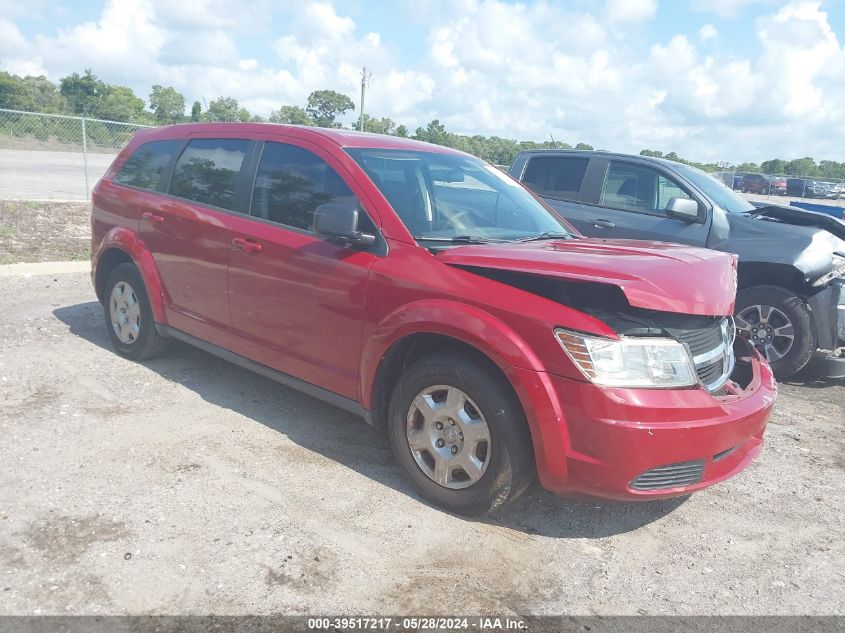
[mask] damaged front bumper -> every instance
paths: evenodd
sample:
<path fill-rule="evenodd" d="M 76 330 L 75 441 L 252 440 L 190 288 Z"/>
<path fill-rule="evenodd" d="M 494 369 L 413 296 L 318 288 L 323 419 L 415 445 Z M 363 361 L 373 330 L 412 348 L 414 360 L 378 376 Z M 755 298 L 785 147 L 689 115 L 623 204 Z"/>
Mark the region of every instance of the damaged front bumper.
<path fill-rule="evenodd" d="M 557 410 L 559 417 L 537 420 L 542 440 L 537 461 L 541 483 L 548 490 L 565 497 L 598 497 L 622 500 L 648 500 L 689 494 L 732 476 L 743 469 L 760 453 L 765 426 L 778 391 L 769 366 L 745 340 L 738 339 L 735 344 L 737 362 L 723 395 L 711 394 L 702 387 L 691 389 L 637 389 L 603 388 L 589 383 L 547 374 L 557 400 L 547 413 Z"/>
<path fill-rule="evenodd" d="M 817 344 L 819 349 L 831 352 L 822 362 L 820 369 L 824 376 L 830 378 L 845 378 L 845 279 L 840 278 L 834 280 L 822 290 L 810 298 L 808 303 L 813 314 L 817 337 Z"/>

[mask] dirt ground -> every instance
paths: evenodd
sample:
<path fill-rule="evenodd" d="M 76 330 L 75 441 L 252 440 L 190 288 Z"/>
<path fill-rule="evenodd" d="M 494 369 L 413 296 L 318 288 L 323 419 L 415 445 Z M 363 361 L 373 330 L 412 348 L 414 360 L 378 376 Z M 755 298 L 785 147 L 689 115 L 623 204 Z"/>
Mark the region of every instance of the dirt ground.
<path fill-rule="evenodd" d="M 0 264 L 31 262 L 80 260 L 90 258 L 90 204 L 83 202 L 0 201 Z"/>
<path fill-rule="evenodd" d="M 845 502 L 845 384 L 811 379 L 783 386 L 761 458 L 737 477 L 688 498 L 647 504 L 577 503 L 556 498 L 536 487 L 496 520 L 474 521 L 446 514 L 419 500 L 394 465 L 385 439 L 353 416 L 191 348 L 178 345 L 169 356 L 138 365 L 111 352 L 100 309 L 85 273 L 56 277 L 0 277 L 0 563 L 0 614 L 259 614 L 263 613 L 456 614 L 845 614 L 845 546 L 842 539 Z"/>

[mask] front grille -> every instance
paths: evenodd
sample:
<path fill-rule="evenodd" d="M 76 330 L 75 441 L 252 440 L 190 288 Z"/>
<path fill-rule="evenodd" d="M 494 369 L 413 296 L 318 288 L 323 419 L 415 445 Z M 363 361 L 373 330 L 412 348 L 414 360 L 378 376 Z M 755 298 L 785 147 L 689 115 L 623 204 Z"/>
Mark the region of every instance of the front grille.
<path fill-rule="evenodd" d="M 677 340 L 688 345 L 693 357 L 698 356 L 720 346 L 723 342 L 722 331 L 722 320 L 714 320 L 712 324 L 705 328 L 692 330 L 672 329 L 666 328 Z"/>
<path fill-rule="evenodd" d="M 732 361 L 731 357 L 732 351 L 729 340 L 726 335 L 728 325 L 724 319 L 713 320 L 707 327 L 695 329 L 667 329 L 677 340 L 687 345 L 695 362 L 696 371 L 700 382 L 713 392 L 721 387 L 731 370 Z M 712 356 L 715 351 L 719 355 Z"/>
<path fill-rule="evenodd" d="M 696 366 L 696 371 L 701 382 L 705 385 L 711 384 L 717 381 L 722 375 L 724 371 L 724 357 L 720 357 L 711 363 L 700 366 Z"/>
<path fill-rule="evenodd" d="M 705 460 L 699 460 L 667 465 L 651 469 L 641 474 L 631 482 L 630 487 L 635 490 L 655 490 L 673 488 L 695 484 L 702 480 Z"/>

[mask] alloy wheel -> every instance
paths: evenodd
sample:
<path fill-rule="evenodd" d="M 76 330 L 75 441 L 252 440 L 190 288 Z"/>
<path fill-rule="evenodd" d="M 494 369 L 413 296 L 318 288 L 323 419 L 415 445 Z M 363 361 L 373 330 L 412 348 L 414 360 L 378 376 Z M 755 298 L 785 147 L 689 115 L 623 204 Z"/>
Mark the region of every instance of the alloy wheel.
<path fill-rule="evenodd" d="M 750 305 L 734 316 L 738 334 L 750 342 L 770 363 L 782 359 L 792 349 L 795 337 L 795 328 L 784 312 L 772 306 L 760 305 Z"/>
<path fill-rule="evenodd" d="M 466 488 L 481 480 L 490 462 L 491 450 L 491 437 L 487 423 L 478 406 L 461 389 L 446 385 L 436 385 L 424 389 L 413 399 L 407 415 L 407 440 L 415 461 L 428 478 L 445 488 L 454 489 Z"/>

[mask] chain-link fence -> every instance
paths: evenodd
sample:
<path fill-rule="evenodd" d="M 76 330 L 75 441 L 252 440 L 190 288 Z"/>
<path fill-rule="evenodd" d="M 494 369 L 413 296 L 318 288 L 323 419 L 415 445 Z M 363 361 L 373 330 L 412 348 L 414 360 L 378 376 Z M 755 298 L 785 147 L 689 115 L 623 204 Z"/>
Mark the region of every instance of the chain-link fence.
<path fill-rule="evenodd" d="M 92 189 L 116 155 L 136 130 L 148 126 L 88 118 L 0 109 L 0 200 L 88 200 Z"/>

